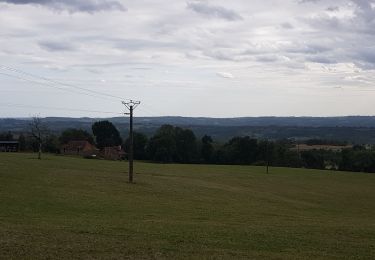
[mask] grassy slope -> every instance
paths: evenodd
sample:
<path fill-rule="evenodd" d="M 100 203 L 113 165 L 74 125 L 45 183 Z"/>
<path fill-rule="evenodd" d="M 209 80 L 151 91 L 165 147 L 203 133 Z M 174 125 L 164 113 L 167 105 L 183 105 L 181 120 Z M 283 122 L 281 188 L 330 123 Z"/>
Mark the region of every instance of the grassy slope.
<path fill-rule="evenodd" d="M 204 258 L 208 259 L 237 258 L 297 259 L 306 258 L 359 258 L 375 259 L 375 175 L 292 169 L 272 169 L 271 174 L 266 175 L 263 168 L 255 167 L 231 166 L 162 165 L 142 163 L 136 163 L 136 185 L 126 184 L 126 163 L 51 156 L 39 162 L 30 154 L 4 154 L 0 155 L 0 258 L 66 258 L 109 259 L 128 258 Z"/>

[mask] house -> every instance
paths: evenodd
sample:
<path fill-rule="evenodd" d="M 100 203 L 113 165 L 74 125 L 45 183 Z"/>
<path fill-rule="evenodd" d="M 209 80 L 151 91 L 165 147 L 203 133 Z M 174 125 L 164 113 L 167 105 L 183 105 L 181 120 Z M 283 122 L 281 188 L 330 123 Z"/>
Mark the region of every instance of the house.
<path fill-rule="evenodd" d="M 101 155 L 104 159 L 111 160 L 120 160 L 124 158 L 125 154 L 126 153 L 122 150 L 121 146 L 116 146 L 112 147 L 105 147 L 101 153 Z"/>
<path fill-rule="evenodd" d="M 19 142 L 17 141 L 0 141 L 0 152 L 18 152 L 19 150 Z"/>
<path fill-rule="evenodd" d="M 95 155 L 98 153 L 98 149 L 92 144 L 87 141 L 69 141 L 69 142 L 61 147 L 61 154 L 66 155 L 73 155 L 88 156 Z"/>

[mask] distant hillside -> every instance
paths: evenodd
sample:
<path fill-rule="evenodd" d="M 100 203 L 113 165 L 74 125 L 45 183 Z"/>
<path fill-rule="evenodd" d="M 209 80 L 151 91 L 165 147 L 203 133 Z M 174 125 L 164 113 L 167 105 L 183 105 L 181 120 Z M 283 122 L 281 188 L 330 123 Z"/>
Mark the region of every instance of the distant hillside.
<path fill-rule="evenodd" d="M 370 143 L 375 144 L 375 117 L 353 116 L 348 117 L 255 117 L 233 118 L 202 118 L 180 117 L 141 117 L 135 118 L 135 130 L 152 135 L 158 127 L 164 124 L 170 124 L 192 129 L 198 137 L 208 134 L 218 141 L 224 141 L 234 136 L 242 136 L 247 135 L 259 138 L 266 138 L 279 139 L 283 138 L 306 139 L 315 138 L 341 140 L 349 141 L 355 143 Z M 75 118 L 49 117 L 44 119 L 50 129 L 55 132 L 58 133 L 67 128 L 78 128 L 90 130 L 93 122 L 105 119 L 101 118 Z M 10 118 L 8 119 L 0 119 L 0 132 L 8 131 L 17 132 L 26 132 L 28 128 L 29 119 L 25 118 L 19 119 Z M 127 135 L 128 127 L 128 118 L 122 117 L 107 118 L 119 128 L 123 136 Z"/>

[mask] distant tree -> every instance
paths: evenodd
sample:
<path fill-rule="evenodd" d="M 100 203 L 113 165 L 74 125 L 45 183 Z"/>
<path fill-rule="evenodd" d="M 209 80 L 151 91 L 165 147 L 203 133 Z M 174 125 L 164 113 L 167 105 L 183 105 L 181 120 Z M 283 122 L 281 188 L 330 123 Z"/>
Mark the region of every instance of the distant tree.
<path fill-rule="evenodd" d="M 270 165 L 275 161 L 276 155 L 275 151 L 275 147 L 274 143 L 267 140 L 260 140 L 262 141 L 258 141 L 257 148 L 256 157 L 256 161 L 258 165 L 266 165 L 267 163 Z"/>
<path fill-rule="evenodd" d="M 134 155 L 134 159 L 140 160 L 144 160 L 147 159 L 147 154 L 146 150 L 148 143 L 148 138 L 147 136 L 143 134 L 138 132 L 134 132 L 133 135 L 133 145 Z M 129 138 L 127 138 L 124 144 L 125 151 L 128 151 L 129 149 Z"/>
<path fill-rule="evenodd" d="M 201 142 L 201 156 L 202 160 L 206 163 L 210 163 L 212 160 L 214 150 L 213 145 L 212 146 L 213 141 L 211 137 L 207 135 L 206 135 L 202 137 Z"/>
<path fill-rule="evenodd" d="M 71 141 L 87 141 L 92 144 L 94 143 L 93 136 L 85 130 L 79 129 L 69 128 L 71 129 L 66 129 L 66 130 L 62 132 L 61 136 L 59 138 L 59 142 L 62 144 L 66 144 Z"/>
<path fill-rule="evenodd" d="M 13 141 L 14 139 L 13 134 L 10 132 L 3 132 L 5 133 L 0 133 L 0 140 L 3 141 Z"/>
<path fill-rule="evenodd" d="M 177 147 L 176 147 L 174 126 L 168 125 L 162 125 L 155 134 L 150 140 L 147 150 L 151 160 L 156 161 L 167 163 L 175 161 Z"/>
<path fill-rule="evenodd" d="M 255 162 L 257 153 L 257 140 L 253 139 L 248 136 L 244 137 L 236 137 L 232 138 L 229 142 L 224 145 L 224 149 L 225 149 L 228 155 L 228 160 L 233 164 L 251 164 Z"/>
<path fill-rule="evenodd" d="M 226 151 L 225 147 L 222 146 L 220 147 L 214 151 L 213 156 L 213 157 L 212 161 L 217 164 L 232 164 L 229 158 L 227 150 Z"/>
<path fill-rule="evenodd" d="M 48 135 L 48 128 L 43 123 L 40 117 L 34 116 L 36 117 L 33 117 L 30 123 L 30 132 L 32 137 L 34 138 L 38 145 L 38 159 L 41 159 L 42 150 L 42 146 L 44 141 Z"/>
<path fill-rule="evenodd" d="M 59 138 L 57 136 L 53 135 L 49 135 L 45 140 L 43 147 L 44 147 L 44 151 L 50 153 L 59 153 L 60 151 L 59 146 Z"/>
<path fill-rule="evenodd" d="M 22 133 L 19 137 L 18 141 L 19 143 L 19 150 L 23 152 L 24 151 L 26 150 L 26 138 Z"/>
<path fill-rule="evenodd" d="M 357 146 L 356 149 L 346 149 L 342 151 L 342 158 L 339 167 L 340 170 L 348 171 L 365 172 L 375 172 L 375 151 L 371 150 L 367 150 L 359 149 Z"/>
<path fill-rule="evenodd" d="M 191 130 L 187 129 L 183 129 L 179 127 L 175 127 L 170 125 L 162 125 L 155 134 L 150 140 L 148 148 L 148 153 L 151 159 L 155 161 L 166 162 L 166 163 L 170 162 L 189 163 L 193 162 L 197 160 L 197 145 L 196 138 L 194 134 Z"/>
<path fill-rule="evenodd" d="M 111 122 L 107 121 L 101 121 L 94 123 L 92 126 L 92 130 L 94 135 L 96 139 L 96 143 L 99 149 L 104 149 L 102 148 L 107 147 L 118 146 L 122 144 L 122 140 L 120 136 L 119 132 L 116 128 Z"/>
<path fill-rule="evenodd" d="M 318 169 L 323 169 L 325 168 L 325 164 L 323 154 L 322 156 L 322 151 L 316 150 L 312 150 L 310 151 L 305 151 L 301 153 L 301 157 L 303 162 L 303 166 L 307 168 Z"/>
<path fill-rule="evenodd" d="M 348 144 L 348 143 L 344 141 L 340 140 L 334 140 L 316 139 L 309 139 L 303 142 L 308 145 L 326 145 L 343 146 Z"/>
<path fill-rule="evenodd" d="M 191 163 L 196 161 L 199 156 L 198 157 L 197 150 L 197 143 L 195 134 L 189 129 L 184 129 L 177 127 L 175 127 L 175 137 L 177 157 L 177 162 L 186 163 Z"/>

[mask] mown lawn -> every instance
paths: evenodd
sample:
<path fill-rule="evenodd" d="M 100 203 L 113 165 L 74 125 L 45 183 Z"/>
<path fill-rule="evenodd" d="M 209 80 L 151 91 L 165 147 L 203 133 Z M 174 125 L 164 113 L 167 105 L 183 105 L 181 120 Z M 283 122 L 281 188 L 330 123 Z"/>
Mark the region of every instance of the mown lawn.
<path fill-rule="evenodd" d="M 12 154 L 0 153 L 0 258 L 11 259 L 213 259 L 375 259 L 375 174 L 350 173 L 278 168 L 272 168 L 268 176 L 262 167 L 188 165 L 169 165 L 145 163 L 136 163 L 136 184 L 127 184 L 127 163 L 65 157 L 49 155 L 39 162 L 33 154 Z"/>

